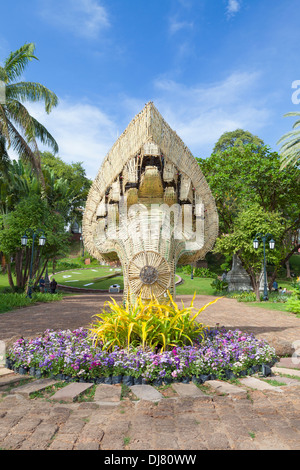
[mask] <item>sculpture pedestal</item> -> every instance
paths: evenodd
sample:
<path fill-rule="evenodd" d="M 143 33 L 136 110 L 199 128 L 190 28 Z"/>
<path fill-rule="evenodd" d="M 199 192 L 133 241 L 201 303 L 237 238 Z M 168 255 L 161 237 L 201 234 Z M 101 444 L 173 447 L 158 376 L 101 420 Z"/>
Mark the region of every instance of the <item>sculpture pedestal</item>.
<path fill-rule="evenodd" d="M 250 277 L 246 271 L 243 267 L 240 260 L 236 254 L 234 254 L 233 257 L 232 269 L 228 273 L 226 279 L 228 283 L 228 292 L 237 291 L 253 291 L 250 280 Z"/>

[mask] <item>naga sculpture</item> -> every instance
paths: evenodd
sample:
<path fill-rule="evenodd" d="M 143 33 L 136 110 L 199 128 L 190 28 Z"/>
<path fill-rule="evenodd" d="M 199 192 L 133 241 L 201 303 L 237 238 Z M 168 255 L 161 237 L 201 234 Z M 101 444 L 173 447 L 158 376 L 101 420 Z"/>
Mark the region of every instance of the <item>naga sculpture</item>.
<path fill-rule="evenodd" d="M 133 120 L 108 153 L 89 192 L 83 219 L 83 235 L 85 248 L 95 259 L 110 261 L 120 260 L 122 266 L 124 279 L 124 298 L 129 298 L 132 302 L 139 294 L 144 299 L 149 299 L 153 296 L 163 301 L 168 291 L 175 297 L 175 272 L 177 264 L 189 264 L 201 259 L 212 249 L 218 234 L 218 216 L 214 199 L 206 181 L 194 157 L 175 132 L 171 129 L 151 101 Z"/>

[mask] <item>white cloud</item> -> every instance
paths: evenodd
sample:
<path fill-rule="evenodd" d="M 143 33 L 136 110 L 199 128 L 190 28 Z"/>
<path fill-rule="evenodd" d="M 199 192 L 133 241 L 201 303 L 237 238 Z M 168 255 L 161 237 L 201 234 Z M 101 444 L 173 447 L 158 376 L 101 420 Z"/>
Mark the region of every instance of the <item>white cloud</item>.
<path fill-rule="evenodd" d="M 193 22 L 181 21 L 173 17 L 169 19 L 169 31 L 171 35 L 172 35 L 183 29 L 192 29 L 193 27 Z"/>
<path fill-rule="evenodd" d="M 231 131 L 240 128 L 247 130 L 257 135 L 270 124 L 271 114 L 268 102 L 270 96 L 264 94 L 262 99 L 257 99 L 257 91 L 261 83 L 261 75 L 257 73 L 235 72 L 223 80 L 212 84 L 187 86 L 181 83 L 165 79 L 156 79 L 154 96 L 146 97 L 145 101 L 134 96 L 119 95 L 116 99 L 119 117 L 113 119 L 97 105 L 82 101 L 78 102 L 72 102 L 66 99 L 61 99 L 59 104 L 48 116 L 44 110 L 42 104 L 27 104 L 28 111 L 49 130 L 57 141 L 59 146 L 59 155 L 66 163 L 77 162 L 82 162 L 88 177 L 93 180 L 96 176 L 105 157 L 119 136 L 131 121 L 143 108 L 146 101 L 152 100 L 163 117 L 190 149 L 195 156 L 204 157 L 209 156 L 215 143 L 224 132 Z M 113 109 L 115 104 L 110 103 Z M 40 146 L 41 150 L 46 150 Z"/>
<path fill-rule="evenodd" d="M 39 4 L 39 10 L 40 14 L 45 20 L 59 28 L 65 28 L 72 32 L 75 35 L 87 38 L 96 38 L 101 31 L 110 25 L 107 11 L 103 6 L 99 4 L 98 0 L 65 0 L 59 3 L 55 0 L 42 0 Z"/>
<path fill-rule="evenodd" d="M 235 14 L 239 11 L 241 7 L 240 2 L 240 0 L 228 0 L 227 8 L 227 12 L 229 16 L 233 16 Z"/>
<path fill-rule="evenodd" d="M 201 85 L 188 87 L 182 84 L 169 80 L 157 80 L 156 84 L 159 98 L 154 103 L 165 119 L 196 156 L 208 156 L 218 138 L 225 132 L 234 130 L 238 128 L 242 128 L 256 134 L 268 124 L 270 119 L 270 112 L 264 101 L 259 101 L 251 94 L 251 90 L 255 90 L 259 83 L 260 76 L 257 72 L 249 73 L 236 72 L 220 82 L 205 86 Z M 263 99 L 267 101 L 267 96 Z"/>
<path fill-rule="evenodd" d="M 65 100 L 61 100 L 58 106 L 48 115 L 45 112 L 42 104 L 31 104 L 26 107 L 32 115 L 44 125 L 57 141 L 59 148 L 59 155 L 62 160 L 68 163 L 77 162 L 83 162 L 83 167 L 86 171 L 88 177 L 94 179 L 96 176 L 104 158 L 117 138 L 117 125 L 103 112 L 97 106 L 81 102 L 76 103 Z M 49 148 L 43 147 L 39 144 L 40 150 L 49 150 Z"/>

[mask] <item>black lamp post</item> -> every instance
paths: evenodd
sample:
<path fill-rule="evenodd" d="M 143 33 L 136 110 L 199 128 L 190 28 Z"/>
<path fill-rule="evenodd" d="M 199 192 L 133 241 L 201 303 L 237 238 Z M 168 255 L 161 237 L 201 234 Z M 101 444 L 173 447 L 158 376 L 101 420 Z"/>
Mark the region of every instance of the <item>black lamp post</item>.
<path fill-rule="evenodd" d="M 266 259 L 266 243 L 268 239 L 270 239 L 269 243 L 269 247 L 272 251 L 275 247 L 275 242 L 271 234 L 266 234 L 264 235 L 260 233 L 258 234 L 257 234 L 255 239 L 253 242 L 253 248 L 257 250 L 259 246 L 259 244 L 258 237 L 259 239 L 260 237 L 263 242 L 263 246 L 264 264 L 263 263 L 264 269 L 264 293 L 263 300 L 266 301 L 268 300 L 268 293 L 267 280 Z"/>
<path fill-rule="evenodd" d="M 31 234 L 32 236 L 32 250 L 31 254 L 30 271 L 28 288 L 27 293 L 27 297 L 32 298 L 32 287 L 31 283 L 32 279 L 33 261 L 34 253 L 34 245 L 36 237 L 40 234 L 41 234 L 39 238 L 39 244 L 40 246 L 44 246 L 46 242 L 46 238 L 42 229 L 37 229 L 36 233 L 35 231 L 31 229 L 26 229 L 24 234 L 21 238 L 21 242 L 22 246 L 26 246 L 28 242 L 28 237 L 27 233 Z"/>
<path fill-rule="evenodd" d="M 194 277 L 194 267 L 195 266 L 191 265 L 191 278 L 193 281 Z"/>
<path fill-rule="evenodd" d="M 82 245 L 82 257 L 84 257 L 84 244 L 83 237 L 81 234 L 80 239 L 80 241 Z"/>

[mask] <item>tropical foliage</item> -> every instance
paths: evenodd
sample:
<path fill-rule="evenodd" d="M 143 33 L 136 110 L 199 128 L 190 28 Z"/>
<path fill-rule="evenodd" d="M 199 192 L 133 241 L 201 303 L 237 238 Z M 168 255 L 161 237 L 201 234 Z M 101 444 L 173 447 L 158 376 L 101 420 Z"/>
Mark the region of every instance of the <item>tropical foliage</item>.
<path fill-rule="evenodd" d="M 286 303 L 286 310 L 290 312 L 297 313 L 295 314 L 300 315 L 300 277 L 298 277 L 294 282 L 292 288 L 292 294 L 288 299 Z"/>
<path fill-rule="evenodd" d="M 281 145 L 280 151 L 281 159 L 281 169 L 283 169 L 289 165 L 293 166 L 297 164 L 299 160 L 300 156 L 300 130 L 298 129 L 300 125 L 300 112 L 292 112 L 285 114 L 285 118 L 286 117 L 294 116 L 298 118 L 293 125 L 293 130 L 285 134 L 281 137 L 277 143 L 277 145 Z"/>
<path fill-rule="evenodd" d="M 243 151 L 244 147 L 249 144 L 253 144 L 255 146 L 264 146 L 264 142 L 258 137 L 249 132 L 242 129 L 237 129 L 234 131 L 229 131 L 222 134 L 216 143 L 214 147 L 212 152 L 213 154 L 220 153 L 224 152 L 224 151 L 234 147 L 239 149 Z"/>
<path fill-rule="evenodd" d="M 23 103 L 27 101 L 30 102 L 38 102 L 43 101 L 45 106 L 45 111 L 48 113 L 59 103 L 56 95 L 42 84 L 34 82 L 18 81 L 29 63 L 38 58 L 34 55 L 35 49 L 35 45 L 31 43 L 24 45 L 13 53 L 12 51 L 0 69 L 0 79 L 5 85 L 5 102 L 0 105 L 0 134 L 1 138 L 0 155 L 5 158 L 4 143 L 15 151 L 23 161 L 29 162 L 40 180 L 44 183 L 41 168 L 40 156 L 37 142 L 38 140 L 43 144 L 50 146 L 56 154 L 58 150 L 58 146 L 55 140 L 45 127 L 32 116 L 30 114 Z"/>
<path fill-rule="evenodd" d="M 250 277 L 252 287 L 256 295 L 257 300 L 260 301 L 260 296 L 259 287 L 262 268 L 263 252 L 263 242 L 256 251 L 253 246 L 253 241 L 258 233 L 266 234 L 270 233 L 275 240 L 281 240 L 284 232 L 284 219 L 278 212 L 267 212 L 257 204 L 248 209 L 240 212 L 235 221 L 232 232 L 218 238 L 214 250 L 215 253 L 223 253 L 227 255 L 235 253 L 238 255 Z M 277 267 L 279 266 L 282 258 L 282 245 L 276 244 L 274 250 L 266 249 L 266 255 L 267 261 Z"/>
<path fill-rule="evenodd" d="M 68 244 L 68 234 L 65 230 L 65 222 L 63 216 L 52 209 L 46 200 L 41 198 L 39 194 L 32 193 L 16 202 L 15 209 L 12 209 L 7 213 L 0 216 L 0 249 L 5 255 L 7 266 L 9 282 L 12 289 L 19 288 L 25 288 L 28 280 L 30 266 L 32 254 L 32 237 L 29 238 L 28 244 L 25 248 L 21 244 L 21 238 L 27 228 L 34 230 L 42 229 L 47 241 L 45 247 L 40 247 L 36 241 L 33 260 L 33 277 L 37 281 L 45 269 L 46 265 L 50 258 L 60 253 L 63 254 L 65 249 Z M 13 280 L 13 272 L 16 278 L 16 284 Z"/>
<path fill-rule="evenodd" d="M 169 300 L 164 304 L 160 304 L 156 298 L 148 302 L 143 302 L 140 296 L 132 307 L 127 301 L 124 306 L 118 305 L 114 299 L 106 304 L 110 309 L 97 316 L 98 320 L 91 328 L 90 331 L 95 345 L 101 344 L 104 350 L 112 350 L 116 347 L 123 348 L 129 348 L 130 345 L 136 347 L 140 346 L 144 351 L 147 347 L 153 350 L 157 349 L 163 351 L 176 346 L 182 346 L 186 344 L 193 344 L 194 339 L 203 334 L 204 326 L 196 321 L 197 318 L 204 309 L 218 300 L 218 299 L 211 302 L 192 315 L 194 307 L 193 306 L 194 297 L 189 307 L 184 307 L 180 309 L 169 294 Z"/>
<path fill-rule="evenodd" d="M 82 218 L 83 210 L 91 184 L 91 181 L 86 177 L 86 173 L 80 162 L 68 164 L 62 161 L 60 157 L 56 156 L 49 152 L 43 152 L 41 155 L 42 168 L 47 170 L 51 177 L 56 182 L 56 186 L 52 185 L 51 197 L 48 193 L 48 197 L 54 198 L 59 203 L 64 205 L 65 209 L 66 221 L 70 223 L 76 221 L 80 226 Z M 59 183 L 60 189 L 56 188 Z"/>
<path fill-rule="evenodd" d="M 300 247 L 298 236 L 298 231 L 300 227 L 300 168 L 287 167 L 280 171 L 280 157 L 277 152 L 272 152 L 267 146 L 245 145 L 242 150 L 238 147 L 231 147 L 206 159 L 197 159 L 202 170 L 214 195 L 218 211 L 220 223 L 220 234 L 231 234 L 236 228 L 239 214 L 250 207 L 260 207 L 266 214 L 274 212 L 282 217 L 281 223 L 284 230 L 281 231 L 280 238 L 275 238 L 277 248 L 280 244 L 280 262 L 274 268 L 270 283 L 271 286 L 280 266 L 285 266 L 291 257 Z M 252 245 L 252 239 L 248 238 L 248 244 Z M 269 233 L 273 233 L 272 228 Z M 226 255 L 226 251 L 221 254 Z"/>

